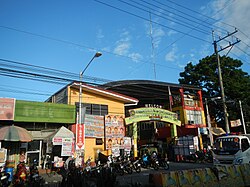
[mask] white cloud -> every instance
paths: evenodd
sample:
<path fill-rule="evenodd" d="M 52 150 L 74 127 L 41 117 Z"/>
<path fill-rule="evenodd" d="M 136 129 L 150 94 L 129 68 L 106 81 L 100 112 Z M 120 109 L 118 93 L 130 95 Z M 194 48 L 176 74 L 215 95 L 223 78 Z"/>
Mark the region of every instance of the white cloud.
<path fill-rule="evenodd" d="M 147 36 L 150 38 L 150 42 L 153 42 L 155 48 L 158 48 L 163 38 L 166 34 L 164 30 L 161 26 L 154 24 L 152 24 L 152 28 L 149 22 L 146 22 L 145 27 Z M 155 19 L 154 22 L 159 22 L 158 19 Z"/>
<path fill-rule="evenodd" d="M 104 37 L 102 29 L 98 29 L 97 32 L 96 37 L 99 39 L 105 38 Z"/>
<path fill-rule="evenodd" d="M 117 41 L 116 42 L 116 46 L 114 50 L 114 53 L 120 55 L 127 55 L 131 46 L 130 38 L 129 33 L 128 31 L 125 31 L 121 33 L 120 36 L 121 38 Z"/>
<path fill-rule="evenodd" d="M 173 62 L 177 60 L 178 58 L 177 53 L 176 55 L 177 51 L 177 49 L 175 46 L 171 49 L 172 50 L 165 55 L 165 60 L 168 61 Z"/>
<path fill-rule="evenodd" d="M 154 46 L 156 48 L 158 48 L 162 40 L 162 39 L 165 35 L 165 33 L 161 27 L 157 27 L 153 29 L 151 30 L 153 30 L 152 34 Z"/>
<path fill-rule="evenodd" d="M 122 55 L 127 56 L 133 60 L 131 61 L 137 62 L 143 59 L 143 56 L 140 54 L 135 52 L 131 52 L 132 43 L 131 40 L 130 32 L 126 30 L 122 30 L 124 31 L 120 34 L 120 38 L 117 42 L 116 40 L 116 45 L 114 49 L 114 53 L 118 55 Z"/>
<path fill-rule="evenodd" d="M 245 43 L 250 44 L 249 34 L 250 32 L 250 26 L 249 22 L 250 16 L 250 1 L 248 0 L 243 0 L 239 1 L 233 0 L 230 1 L 226 0 L 215 0 L 212 2 L 212 6 L 214 10 L 215 16 L 216 14 L 216 19 L 218 19 L 221 21 L 217 25 L 224 28 L 230 32 L 230 33 L 234 31 L 234 26 L 240 31 L 233 35 L 235 36 L 244 41 L 237 44 L 236 45 L 245 51 L 245 50 L 249 49 L 247 45 L 245 45 Z M 238 53 L 242 53 L 242 51 L 238 51 Z M 231 37 L 227 39 L 231 40 Z M 217 11 L 221 9 L 221 11 Z M 225 52 L 227 52 L 226 49 Z"/>
<path fill-rule="evenodd" d="M 128 55 L 130 56 L 128 57 L 132 58 L 133 61 L 137 62 L 143 59 L 142 55 L 138 53 L 132 53 Z"/>
<path fill-rule="evenodd" d="M 119 43 L 114 50 L 114 53 L 120 55 L 126 55 L 128 52 L 130 47 L 130 43 L 126 42 L 119 42 Z"/>
<path fill-rule="evenodd" d="M 177 32 L 173 30 L 169 30 L 167 33 L 167 37 L 168 35 L 169 37 L 175 34 L 177 34 Z"/>

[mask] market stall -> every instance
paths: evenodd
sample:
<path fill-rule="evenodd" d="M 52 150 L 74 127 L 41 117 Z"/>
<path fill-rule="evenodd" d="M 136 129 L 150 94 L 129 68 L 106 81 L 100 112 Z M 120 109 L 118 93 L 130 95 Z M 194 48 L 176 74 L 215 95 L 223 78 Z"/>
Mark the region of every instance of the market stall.
<path fill-rule="evenodd" d="M 74 133 L 65 127 L 63 125 L 62 127 L 58 129 L 53 133 L 46 138 L 47 146 L 46 154 L 50 156 L 51 159 L 55 166 L 60 165 L 61 165 L 61 162 L 66 160 L 69 157 L 73 155 L 74 147 L 74 143 L 75 139 L 74 137 Z"/>

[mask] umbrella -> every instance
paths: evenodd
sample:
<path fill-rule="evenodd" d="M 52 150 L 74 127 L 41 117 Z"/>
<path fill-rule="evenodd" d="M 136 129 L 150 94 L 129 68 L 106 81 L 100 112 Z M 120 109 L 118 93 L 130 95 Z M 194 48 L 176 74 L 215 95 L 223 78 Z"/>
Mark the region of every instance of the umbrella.
<path fill-rule="evenodd" d="M 33 136 L 25 129 L 24 128 L 12 125 L 13 126 L 8 126 L 0 128 L 0 140 L 7 141 L 14 141 L 29 142 L 33 140 Z"/>

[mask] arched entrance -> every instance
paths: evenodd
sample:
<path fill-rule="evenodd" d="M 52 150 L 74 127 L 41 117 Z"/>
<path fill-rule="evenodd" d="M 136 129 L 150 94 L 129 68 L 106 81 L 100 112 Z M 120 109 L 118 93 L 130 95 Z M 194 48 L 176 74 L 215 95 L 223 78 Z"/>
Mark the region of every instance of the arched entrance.
<path fill-rule="evenodd" d="M 160 108 L 152 108 L 145 107 L 141 108 L 133 109 L 129 110 L 129 117 L 125 118 L 125 121 L 126 125 L 132 125 L 132 131 L 133 147 L 134 157 L 138 156 L 137 150 L 138 132 L 138 123 L 143 122 L 153 122 L 154 127 L 153 131 L 157 131 L 156 124 L 156 122 L 165 122 L 169 124 L 170 124 L 171 134 L 172 139 L 173 137 L 177 136 L 177 130 L 176 126 L 181 126 L 181 121 L 178 120 L 178 117 L 176 113 Z"/>

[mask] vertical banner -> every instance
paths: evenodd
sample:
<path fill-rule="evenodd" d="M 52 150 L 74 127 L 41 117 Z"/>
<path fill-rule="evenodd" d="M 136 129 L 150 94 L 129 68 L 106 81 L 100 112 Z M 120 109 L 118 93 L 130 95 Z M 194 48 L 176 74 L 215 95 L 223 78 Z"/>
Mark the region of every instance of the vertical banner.
<path fill-rule="evenodd" d="M 84 135 L 85 137 L 84 132 L 84 125 L 82 124 L 76 124 L 76 150 L 79 150 L 84 149 L 84 142 L 85 144 L 84 139 Z"/>

